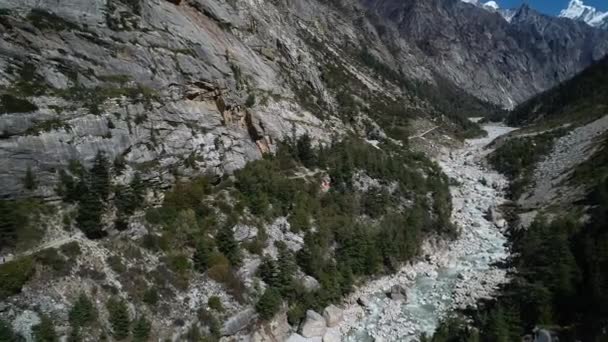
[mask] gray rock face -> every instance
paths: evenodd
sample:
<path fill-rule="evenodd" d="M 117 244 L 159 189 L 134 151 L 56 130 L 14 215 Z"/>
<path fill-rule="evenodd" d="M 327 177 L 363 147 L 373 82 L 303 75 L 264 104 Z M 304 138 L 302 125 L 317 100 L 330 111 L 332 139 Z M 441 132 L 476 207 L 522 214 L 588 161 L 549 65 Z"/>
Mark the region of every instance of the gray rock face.
<path fill-rule="evenodd" d="M 325 333 L 327 329 L 326 322 L 325 318 L 316 312 L 312 310 L 308 310 L 306 314 L 306 318 L 302 326 L 301 331 L 301 335 L 307 338 L 318 337 L 322 337 Z"/>
<path fill-rule="evenodd" d="M 222 327 L 221 332 L 223 336 L 230 336 L 235 334 L 244 329 L 251 323 L 256 319 L 256 311 L 252 308 L 248 308 L 244 310 L 226 320 Z"/>
<path fill-rule="evenodd" d="M 268 2 L 190 1 L 151 0 L 130 8 L 121 1 L 24 1 L 8 0 L 1 3 L 3 34 L 0 44 L 0 87 L 31 102 L 38 109 L 0 115 L 0 197 L 53 196 L 59 170 L 74 159 L 88 165 L 98 151 L 104 151 L 110 158 L 123 157 L 131 169 L 141 171 L 144 179 L 166 188 L 178 177 L 208 173 L 227 174 L 275 149 L 276 141 L 287 135 L 309 133 L 315 141 L 327 141 L 351 128 L 331 113 L 337 102 L 322 76 L 326 63 L 339 63 L 371 91 L 391 96 L 403 96 L 398 89 L 388 86 L 350 53 L 367 49 L 386 65 L 397 66 L 410 79 L 433 81 L 437 75 L 486 100 L 509 106 L 572 75 L 607 51 L 607 33 L 564 19 L 547 18 L 522 7 L 510 24 L 498 15 L 451 0 L 395 2 L 391 0 L 355 2 L 343 10 L 315 0 L 299 0 L 281 6 Z M 22 178 L 28 166 L 35 172 L 41 185 L 34 193 L 23 190 Z M 408 93 L 408 105 L 429 116 L 437 115 L 430 103 Z M 244 108 L 249 94 L 256 97 L 252 108 Z M 304 102 L 325 103 L 325 107 L 313 109 Z M 37 9 L 36 16 L 27 16 L 31 9 Z M 373 135 L 384 135 L 378 127 Z M 49 19 L 54 25 L 42 24 Z"/>
<path fill-rule="evenodd" d="M 410 1 L 380 0 L 362 0 L 365 6 L 393 25 L 399 33 L 395 35 L 387 34 L 384 39 L 396 41 L 395 45 L 416 46 L 416 54 L 424 56 L 435 71 L 469 92 L 481 98 L 510 108 L 535 94 L 571 77 L 593 62 L 598 60 L 608 52 L 608 32 L 593 28 L 584 23 L 541 15 L 527 6 L 522 6 L 513 16 L 509 23 L 501 15 L 457 0 L 416 0 Z"/>

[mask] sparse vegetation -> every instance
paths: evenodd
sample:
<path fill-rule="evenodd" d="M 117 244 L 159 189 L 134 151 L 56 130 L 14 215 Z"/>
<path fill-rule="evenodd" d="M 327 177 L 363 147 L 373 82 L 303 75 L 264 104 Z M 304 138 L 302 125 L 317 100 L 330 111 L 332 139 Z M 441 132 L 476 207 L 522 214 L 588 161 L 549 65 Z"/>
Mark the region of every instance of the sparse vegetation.
<path fill-rule="evenodd" d="M 14 295 L 20 292 L 23 286 L 30 278 L 34 273 L 34 263 L 32 257 L 25 257 L 0 264 L 0 300 L 3 300 L 10 296 Z"/>
<path fill-rule="evenodd" d="M 27 17 L 27 18 L 34 26 L 40 30 L 45 31 L 50 31 L 79 30 L 79 26 L 60 17 L 54 14 L 41 9 L 35 9 L 31 10 Z"/>
<path fill-rule="evenodd" d="M 510 181 L 510 196 L 515 199 L 519 198 L 529 185 L 536 165 L 539 162 L 550 152 L 553 147 L 554 140 L 564 134 L 564 130 L 556 130 L 536 135 L 510 139 L 500 146 L 487 158 L 494 168 L 508 177 Z"/>
<path fill-rule="evenodd" d="M 18 98 L 10 94 L 2 94 L 0 97 L 0 114 L 11 113 L 23 113 L 32 112 L 38 110 L 38 107 L 34 104 L 25 99 Z"/>

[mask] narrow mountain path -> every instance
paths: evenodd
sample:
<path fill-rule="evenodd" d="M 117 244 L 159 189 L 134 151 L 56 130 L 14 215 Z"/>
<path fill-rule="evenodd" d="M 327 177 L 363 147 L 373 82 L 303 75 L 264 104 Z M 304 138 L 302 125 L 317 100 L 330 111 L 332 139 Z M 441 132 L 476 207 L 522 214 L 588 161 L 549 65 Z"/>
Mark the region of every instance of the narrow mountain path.
<path fill-rule="evenodd" d="M 463 148 L 455 150 L 445 150 L 437 160 L 446 174 L 458 184 L 451 187 L 453 206 L 452 221 L 462 231 L 456 240 L 443 243 L 427 242 L 424 247 L 425 257 L 406 266 L 395 275 L 381 278 L 368 283 L 349 297 L 344 321 L 340 327 L 344 341 L 404 341 L 417 340 L 421 333 L 431 334 L 436 328 L 440 320 L 453 309 L 474 305 L 478 299 L 491 297 L 498 286 L 506 281 L 506 271 L 493 265 L 507 258 L 506 239 L 501 230 L 505 223 L 496 214 L 491 217 L 487 215 L 488 211 L 505 202 L 504 189 L 508 182 L 502 175 L 486 169 L 481 161 L 489 151 L 484 148 L 497 137 L 514 129 L 502 126 L 484 126 L 489 136 L 481 139 L 468 140 Z M 400 285 L 407 289 L 407 302 L 390 300 L 385 294 L 392 285 Z"/>
<path fill-rule="evenodd" d="M 0 255 L 0 264 L 31 255 L 35 254 L 45 249 L 51 248 L 55 248 L 60 247 L 73 241 L 82 240 L 82 238 L 73 234 L 72 236 L 66 236 L 55 239 L 47 242 L 34 248 L 21 252 L 20 252 L 15 255 L 12 254 L 4 256 Z"/>

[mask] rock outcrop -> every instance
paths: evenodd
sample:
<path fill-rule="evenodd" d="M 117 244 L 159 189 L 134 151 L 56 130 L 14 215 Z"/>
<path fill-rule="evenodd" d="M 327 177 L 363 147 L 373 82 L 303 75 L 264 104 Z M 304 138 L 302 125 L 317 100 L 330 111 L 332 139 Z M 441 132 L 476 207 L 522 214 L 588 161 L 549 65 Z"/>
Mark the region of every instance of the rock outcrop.
<path fill-rule="evenodd" d="M 301 335 L 307 338 L 318 337 L 322 337 L 325 333 L 327 329 L 326 322 L 325 318 L 316 312 L 312 310 L 308 310 L 306 313 L 306 318 L 302 326 L 301 331 Z"/>
<path fill-rule="evenodd" d="M 329 327 L 333 327 L 337 325 L 342 321 L 343 317 L 342 309 L 339 308 L 334 305 L 329 305 L 331 306 L 326 307 L 323 312 L 323 317 L 324 317 L 326 321 L 326 325 Z"/>

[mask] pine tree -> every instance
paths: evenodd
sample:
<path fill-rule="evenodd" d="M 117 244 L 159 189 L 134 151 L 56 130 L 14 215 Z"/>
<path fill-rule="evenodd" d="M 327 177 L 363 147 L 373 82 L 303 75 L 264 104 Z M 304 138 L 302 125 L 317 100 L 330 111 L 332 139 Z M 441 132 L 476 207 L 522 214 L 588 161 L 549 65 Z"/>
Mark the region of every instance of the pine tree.
<path fill-rule="evenodd" d="M 128 309 L 125 301 L 121 299 L 112 298 L 107 302 L 107 307 L 109 315 L 109 320 L 112 330 L 113 335 L 117 340 L 121 340 L 126 338 L 129 334 L 131 324 Z"/>
<path fill-rule="evenodd" d="M 41 315 L 40 319 L 41 319 L 39 324 L 33 327 L 34 338 L 36 342 L 54 342 L 58 341 L 58 339 L 53 322 L 47 315 Z"/>
<path fill-rule="evenodd" d="M 133 177 L 133 178 L 130 183 L 130 188 L 133 194 L 134 200 L 136 204 L 135 208 L 141 207 L 144 205 L 145 197 L 145 186 L 141 178 L 141 174 L 138 172 L 136 172 Z"/>
<path fill-rule="evenodd" d="M 227 225 L 219 230 L 216 236 L 216 243 L 218 248 L 220 252 L 226 256 L 233 266 L 238 266 L 241 261 L 241 253 L 237 241 L 235 240 L 233 231 L 230 226 Z"/>
<path fill-rule="evenodd" d="M 316 162 L 316 157 L 312 145 L 310 136 L 307 133 L 297 139 L 296 146 L 297 154 L 298 158 L 304 166 L 308 167 L 312 167 Z"/>
<path fill-rule="evenodd" d="M 102 219 L 103 209 L 103 205 L 98 196 L 90 191 L 86 190 L 81 196 L 81 199 L 79 203 L 77 216 L 76 219 L 77 226 L 83 231 L 88 238 L 93 239 L 103 238 L 106 235 L 103 229 Z"/>
<path fill-rule="evenodd" d="M 109 162 L 107 158 L 103 152 L 99 151 L 96 156 L 93 165 L 90 172 L 91 182 L 91 191 L 99 197 L 102 201 L 106 201 L 109 197 L 111 184 L 110 179 L 110 173 Z"/>
<path fill-rule="evenodd" d="M 280 241 L 277 242 L 278 254 L 277 264 L 278 272 L 278 287 L 281 293 L 281 294 L 285 295 L 291 289 L 294 275 L 297 268 L 295 257 L 291 251 L 287 248 L 284 242 Z"/>
<path fill-rule="evenodd" d="M 26 189 L 31 191 L 36 189 L 38 184 L 37 183 L 35 176 L 30 166 L 28 165 L 25 176 L 23 180 L 24 184 L 24 186 Z"/>
<path fill-rule="evenodd" d="M 94 321 L 97 315 L 96 309 L 90 299 L 82 292 L 72 307 L 69 313 L 69 319 L 70 323 L 73 328 L 86 326 Z"/>
<path fill-rule="evenodd" d="M 280 295 L 277 290 L 269 287 L 264 293 L 256 304 L 256 309 L 259 314 L 261 319 L 268 320 L 272 318 L 279 310 L 282 304 L 282 300 Z"/>
<path fill-rule="evenodd" d="M 12 329 L 12 328 L 9 324 L 4 321 L 0 319 L 0 341 L 5 342 L 12 342 L 17 340 L 15 334 Z"/>
<path fill-rule="evenodd" d="M 193 257 L 193 261 L 194 267 L 197 271 L 201 272 L 205 272 L 209 267 L 210 258 L 213 251 L 213 247 L 211 242 L 207 237 L 202 237 L 197 242 L 195 251 Z"/>
<path fill-rule="evenodd" d="M 273 287 L 275 288 L 279 287 L 279 270 L 276 262 L 270 257 L 267 254 L 263 259 L 258 269 L 258 272 L 261 278 L 269 287 Z"/>
<path fill-rule="evenodd" d="M 509 342 L 509 328 L 505 318 L 503 310 L 500 305 L 491 312 L 489 319 L 489 323 L 488 334 L 491 340 L 497 342 Z"/>
<path fill-rule="evenodd" d="M 146 318 L 146 317 L 142 315 L 134 322 L 133 331 L 133 341 L 139 342 L 146 341 L 148 340 L 151 327 L 150 323 Z"/>

